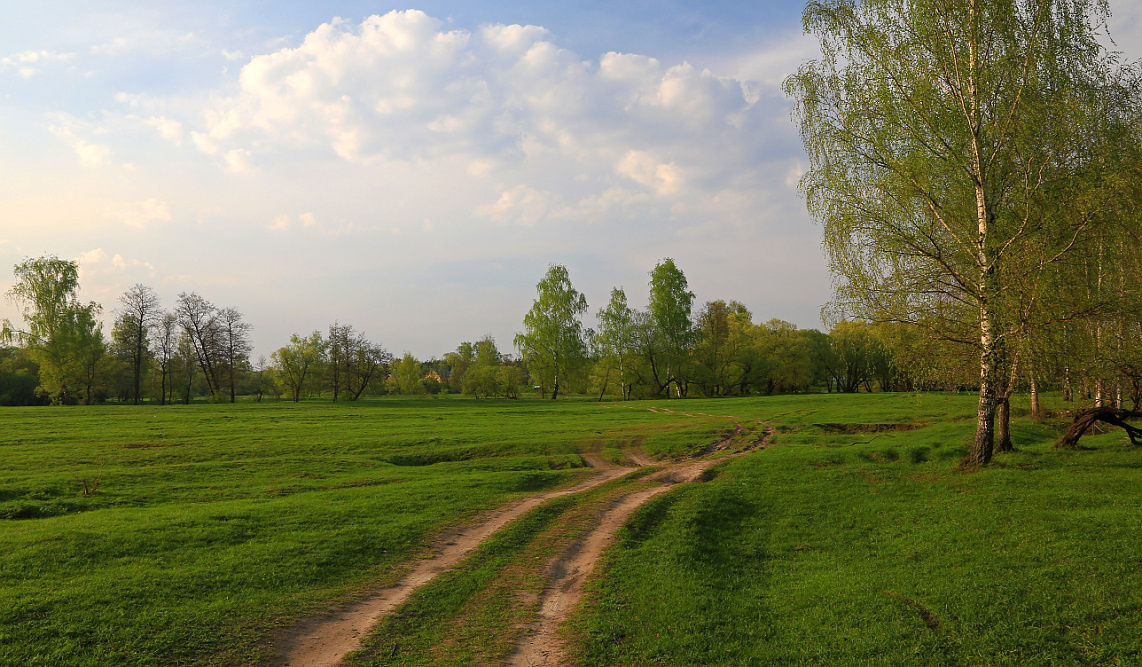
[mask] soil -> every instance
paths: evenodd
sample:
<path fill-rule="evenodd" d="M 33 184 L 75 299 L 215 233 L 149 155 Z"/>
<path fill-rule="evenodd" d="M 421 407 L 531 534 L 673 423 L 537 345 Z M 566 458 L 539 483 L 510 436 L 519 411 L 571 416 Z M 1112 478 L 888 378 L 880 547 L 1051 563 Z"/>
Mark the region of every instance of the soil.
<path fill-rule="evenodd" d="M 594 477 L 574 487 L 534 495 L 492 513 L 478 523 L 444 533 L 434 541 L 433 556 L 410 563 L 408 572 L 396 585 L 383 589 L 332 613 L 310 618 L 280 632 L 276 638 L 273 664 L 281 666 L 315 666 L 336 665 L 349 653 L 361 648 L 361 640 L 373 626 L 407 600 L 413 591 L 455 565 L 499 529 L 550 499 L 585 491 L 630 473 L 634 468 L 616 466 L 597 454 L 581 454 L 587 464 L 599 471 Z M 647 488 L 620 497 L 589 533 L 572 545 L 549 565 L 550 584 L 542 599 L 539 619 L 510 660 L 513 665 L 559 665 L 563 659 L 562 647 L 557 636 L 558 629 L 580 598 L 583 584 L 614 535 L 638 507 L 677 484 L 701 480 L 707 469 L 744 451 L 720 457 L 704 458 L 667 465 L 646 479 L 660 482 L 659 486 Z M 631 449 L 623 453 L 638 466 L 662 464 L 650 459 L 640 450 Z M 708 453 L 724 449 L 731 436 L 707 448 Z M 765 433 L 753 445 L 762 446 L 772 431 L 759 422 Z M 742 427 L 735 417 L 729 417 L 737 427 L 734 435 L 741 433 Z M 647 408 L 653 412 L 673 412 L 665 409 Z"/>

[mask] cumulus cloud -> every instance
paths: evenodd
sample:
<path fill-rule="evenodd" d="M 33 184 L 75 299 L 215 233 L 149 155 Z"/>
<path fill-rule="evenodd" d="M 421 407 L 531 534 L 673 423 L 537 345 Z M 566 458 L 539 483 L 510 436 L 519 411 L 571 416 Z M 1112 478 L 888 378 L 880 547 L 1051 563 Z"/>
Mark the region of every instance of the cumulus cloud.
<path fill-rule="evenodd" d="M 743 83 L 683 63 L 668 67 L 644 56 L 608 52 L 595 64 L 555 45 L 548 31 L 538 26 L 488 25 L 475 32 L 448 29 L 444 23 L 416 10 L 373 16 L 356 25 L 343 21 L 328 22 L 307 35 L 299 46 L 252 57 L 238 76 L 239 93 L 215 100 L 191 135 L 197 149 L 210 155 L 241 148 L 252 152 L 323 148 L 347 161 L 364 164 L 387 160 L 415 161 L 453 155 L 468 155 L 475 173 L 485 173 L 495 165 L 518 165 L 530 159 L 558 158 L 606 172 L 630 150 L 664 149 L 706 140 L 725 160 L 738 141 L 727 141 L 727 133 L 746 132 L 752 103 L 743 92 Z M 660 194 L 674 194 L 687 167 L 664 153 L 653 189 Z"/>
<path fill-rule="evenodd" d="M 65 114 L 55 115 L 54 121 L 48 128 L 53 135 L 70 145 L 82 165 L 89 167 L 97 167 L 107 163 L 112 155 L 112 151 L 110 147 L 104 144 L 94 142 L 81 135 L 88 134 L 102 134 L 102 129 L 79 121 Z"/>
<path fill-rule="evenodd" d="M 557 206 L 556 195 L 539 191 L 529 186 L 521 184 L 503 192 L 495 203 L 479 206 L 475 212 L 477 216 L 489 218 L 498 222 L 510 222 L 526 226 L 532 226 L 547 216 L 548 212 Z"/>
<path fill-rule="evenodd" d="M 179 121 L 159 116 L 161 117 L 152 117 L 146 120 L 147 124 L 156 129 L 161 137 L 174 143 L 177 145 L 181 145 L 183 133 L 183 124 Z"/>
<path fill-rule="evenodd" d="M 82 252 L 78 255 L 76 259 L 80 266 L 100 264 L 107 259 L 107 253 L 101 248 L 94 248 L 94 249 Z"/>
<path fill-rule="evenodd" d="M 70 61 L 76 54 L 68 52 L 60 52 L 45 50 L 29 50 L 7 56 L 0 60 L 3 69 L 13 69 L 21 78 L 29 79 L 39 73 L 42 66 Z"/>
<path fill-rule="evenodd" d="M 232 149 L 226 153 L 224 158 L 226 163 L 226 171 L 233 173 L 249 173 L 254 171 L 251 161 L 251 152 L 245 149 Z"/>
<path fill-rule="evenodd" d="M 119 222 L 129 227 L 141 229 L 157 222 L 168 222 L 172 220 L 172 216 L 169 206 L 166 202 L 155 199 L 148 199 L 109 207 L 105 214 L 106 219 Z"/>

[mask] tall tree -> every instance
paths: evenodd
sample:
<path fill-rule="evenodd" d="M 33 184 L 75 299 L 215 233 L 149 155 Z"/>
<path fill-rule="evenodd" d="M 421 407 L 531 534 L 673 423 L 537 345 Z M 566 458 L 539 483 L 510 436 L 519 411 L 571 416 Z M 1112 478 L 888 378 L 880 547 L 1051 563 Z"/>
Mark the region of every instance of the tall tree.
<path fill-rule="evenodd" d="M 654 350 L 656 357 L 652 362 L 652 371 L 661 391 L 665 390 L 669 396 L 669 386 L 674 383 L 676 396 L 684 397 L 689 379 L 684 371 L 694 336 L 691 320 L 691 314 L 694 294 L 689 291 L 686 277 L 671 258 L 665 258 L 651 271 L 650 298 L 647 313 L 649 329 L 648 346 Z"/>
<path fill-rule="evenodd" d="M 585 297 L 572 287 L 566 267 L 557 264 L 550 266 L 545 276 L 537 285 L 537 296 L 530 311 L 524 317 L 525 332 L 517 335 L 514 341 L 534 377 L 539 377 L 540 384 L 552 386 L 552 400 L 557 398 L 561 384 L 584 363 L 587 357 L 583 328 L 580 319 L 588 307 Z"/>
<path fill-rule="evenodd" d="M 123 317 L 124 331 L 130 342 L 130 360 L 132 368 L 132 399 L 134 404 L 139 404 L 142 372 L 147 359 L 148 345 L 148 336 L 160 317 L 160 299 L 151 288 L 142 284 L 136 284 L 118 297 L 121 307 L 120 312 Z"/>
<path fill-rule="evenodd" d="M 348 394 L 350 400 L 357 400 L 367 388 L 379 370 L 383 368 L 392 360 L 392 356 L 381 345 L 372 343 L 363 334 L 356 332 L 353 326 L 334 322 L 330 327 L 326 342 L 328 367 L 327 379 L 334 403 L 343 395 Z"/>
<path fill-rule="evenodd" d="M 833 272 L 840 278 L 836 302 L 843 313 L 875 320 L 934 324 L 936 331 L 973 332 L 963 340 L 978 347 L 979 387 L 976 436 L 965 464 L 987 464 L 992 454 L 1002 340 L 1024 328 L 1015 313 L 1018 285 L 1030 283 L 1048 265 L 1077 250 L 1096 219 L 1088 218 L 1076 225 L 1047 214 L 1050 189 L 1074 176 L 1075 163 L 1068 159 L 1087 131 L 1078 120 L 1092 119 L 1087 93 L 1108 79 L 1109 65 L 1093 31 L 1107 13 L 1104 0 L 816 0 L 806 5 L 804 27 L 820 39 L 823 58 L 803 65 L 786 83 L 786 91 L 797 99 L 796 111 L 811 165 L 802 182 L 812 214 L 823 222 L 825 245 Z M 946 313 L 967 314 L 967 320 L 943 321 Z"/>
<path fill-rule="evenodd" d="M 416 395 L 424 393 L 425 389 L 421 382 L 421 363 L 410 353 L 406 351 L 401 360 L 394 364 L 393 377 L 396 382 L 399 393 L 403 395 Z"/>
<path fill-rule="evenodd" d="M 292 334 L 288 345 L 278 349 L 271 356 L 283 382 L 290 391 L 293 402 L 299 402 L 312 380 L 312 372 L 321 362 L 324 352 L 324 343 L 319 332 L 315 331 L 309 336 L 303 337 Z"/>
<path fill-rule="evenodd" d="M 612 366 L 617 372 L 621 396 L 624 401 L 631 399 L 631 377 L 630 358 L 635 341 L 636 313 L 629 307 L 624 290 L 620 288 L 613 288 L 607 306 L 600 310 L 597 315 L 599 327 L 594 339 L 596 347 L 601 358 L 600 363 L 606 365 L 605 372 L 609 373 Z M 605 381 L 602 392 L 606 391 Z"/>
<path fill-rule="evenodd" d="M 165 405 L 168 400 L 168 390 L 173 401 L 173 380 L 169 381 L 171 377 L 171 363 L 178 353 L 179 325 L 177 316 L 170 312 L 163 312 L 159 317 L 155 329 L 155 335 L 152 341 L 152 354 L 159 367 L 160 381 L 160 405 Z"/>
<path fill-rule="evenodd" d="M 40 367 L 40 383 L 44 392 L 51 396 L 53 403 L 68 403 L 77 400 L 82 393 L 86 402 L 92 401 L 97 363 L 103 349 L 102 325 L 96 319 L 101 310 L 99 304 L 92 302 L 84 304 L 78 298 L 78 263 L 49 255 L 34 259 L 29 258 L 14 267 L 15 283 L 8 294 L 21 308 L 26 328 L 17 330 L 5 319 L 2 329 L 5 339 L 15 338 L 27 348 L 31 357 Z"/>
<path fill-rule="evenodd" d="M 180 323 L 186 332 L 198 363 L 203 372 L 208 390 L 213 400 L 218 401 L 222 395 L 218 375 L 224 351 L 217 307 L 196 293 L 179 293 L 176 310 Z"/>
<path fill-rule="evenodd" d="M 234 308 L 225 308 L 218 311 L 216 318 L 221 356 L 220 360 L 225 369 L 229 387 L 230 403 L 236 402 L 236 377 L 237 369 L 244 366 L 248 368 L 248 356 L 252 348 L 249 335 L 252 326 L 244 320 L 242 314 Z"/>

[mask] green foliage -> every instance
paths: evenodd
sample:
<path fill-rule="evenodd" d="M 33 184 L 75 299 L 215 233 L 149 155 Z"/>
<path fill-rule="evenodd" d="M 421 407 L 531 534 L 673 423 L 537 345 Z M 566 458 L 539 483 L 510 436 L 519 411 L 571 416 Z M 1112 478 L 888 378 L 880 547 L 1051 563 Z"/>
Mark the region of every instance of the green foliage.
<path fill-rule="evenodd" d="M 5 322 L 4 329 L 20 341 L 39 367 L 40 386 L 51 398 L 53 403 L 70 403 L 81 399 L 88 405 L 95 400 L 99 363 L 104 351 L 102 324 L 96 320 L 102 308 L 94 302 L 83 304 L 78 299 L 78 263 L 49 256 L 26 260 L 14 267 L 15 283 L 7 294 L 21 306 L 26 329 L 13 332 L 10 323 Z"/>
<path fill-rule="evenodd" d="M 581 370 L 587 358 L 587 351 L 581 317 L 587 310 L 586 298 L 571 286 L 566 267 L 551 264 L 545 276 L 537 285 L 537 296 L 530 311 L 524 317 L 525 332 L 517 335 L 514 341 L 536 383 L 550 388 L 552 400 L 557 398 L 561 387 L 568 384 L 570 377 Z"/>
<path fill-rule="evenodd" d="M 686 366 L 693 337 L 691 313 L 694 294 L 688 290 L 688 283 L 684 275 L 671 258 L 666 258 L 655 266 L 650 275 L 650 297 L 645 319 L 643 348 L 659 391 L 669 392 L 672 383 L 678 396 L 684 396 L 689 378 Z"/>
<path fill-rule="evenodd" d="M 324 342 L 319 332 L 314 331 L 309 337 L 300 337 L 296 333 L 291 335 L 290 344 L 273 352 L 273 359 L 280 381 L 290 391 L 292 400 L 297 403 L 314 382 L 314 377 L 323 358 Z"/>

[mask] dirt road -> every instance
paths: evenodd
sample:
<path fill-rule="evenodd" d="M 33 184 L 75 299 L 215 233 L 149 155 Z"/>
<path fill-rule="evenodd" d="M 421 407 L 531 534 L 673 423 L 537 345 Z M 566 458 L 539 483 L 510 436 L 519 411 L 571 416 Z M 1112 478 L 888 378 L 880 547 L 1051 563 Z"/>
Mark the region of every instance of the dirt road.
<path fill-rule="evenodd" d="M 585 460 L 599 471 L 594 477 L 574 487 L 534 495 L 495 512 L 480 522 L 439 536 L 434 557 L 413 562 L 410 570 L 396 585 L 381 590 L 333 614 L 310 618 L 282 632 L 275 647 L 274 665 L 301 667 L 336 665 L 349 653 L 360 648 L 362 639 L 373 626 L 407 600 L 411 593 L 458 563 L 478 546 L 507 524 L 552 498 L 582 493 L 630 473 L 637 468 L 617 467 L 596 455 L 585 455 Z M 544 596 L 538 622 L 512 658 L 514 665 L 560 664 L 563 653 L 556 639 L 556 630 L 580 598 L 583 583 L 616 532 L 639 506 L 677 484 L 695 481 L 708 469 L 728 458 L 724 456 L 669 464 L 649 478 L 660 485 L 633 492 L 619 498 L 592 530 L 549 565 L 551 584 Z M 638 466 L 654 463 L 640 451 L 627 451 L 626 456 Z M 716 451 L 735 437 L 731 436 L 709 447 L 706 452 Z M 741 424 L 735 417 L 725 417 L 737 425 L 736 437 L 744 432 Z M 762 445 L 768 431 L 753 444 Z M 657 412 L 670 412 L 660 409 L 649 408 Z"/>

